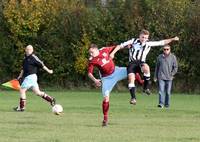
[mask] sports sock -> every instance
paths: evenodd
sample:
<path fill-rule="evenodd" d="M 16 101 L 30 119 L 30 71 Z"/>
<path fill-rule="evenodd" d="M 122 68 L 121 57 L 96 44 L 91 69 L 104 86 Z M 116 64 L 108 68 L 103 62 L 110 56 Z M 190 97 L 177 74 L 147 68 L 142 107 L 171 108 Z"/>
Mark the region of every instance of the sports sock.
<path fill-rule="evenodd" d="M 108 119 L 108 115 L 109 107 L 109 102 L 103 101 L 102 104 L 102 108 L 104 116 L 104 121 L 106 121 L 107 123 Z"/>
<path fill-rule="evenodd" d="M 149 86 L 150 82 L 149 84 L 150 80 L 150 77 L 144 76 L 144 87 L 143 88 L 144 90 L 149 89 Z"/>
<path fill-rule="evenodd" d="M 129 90 L 131 95 L 131 99 L 136 99 L 135 91 L 135 87 L 133 87 L 129 88 Z"/>
<path fill-rule="evenodd" d="M 130 92 L 131 98 L 132 99 L 136 99 L 135 92 L 135 84 L 133 83 L 129 83 L 128 86 Z"/>
<path fill-rule="evenodd" d="M 53 98 L 45 93 L 44 93 L 42 97 L 42 98 L 51 103 L 52 103 L 53 99 Z"/>
<path fill-rule="evenodd" d="M 26 101 L 26 99 L 24 99 L 20 98 L 20 109 L 25 109 Z"/>

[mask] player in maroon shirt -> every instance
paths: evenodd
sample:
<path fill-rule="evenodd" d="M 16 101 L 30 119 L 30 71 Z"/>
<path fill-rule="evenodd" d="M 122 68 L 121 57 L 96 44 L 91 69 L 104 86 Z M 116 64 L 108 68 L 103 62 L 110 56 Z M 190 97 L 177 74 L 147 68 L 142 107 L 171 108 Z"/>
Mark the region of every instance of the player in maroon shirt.
<path fill-rule="evenodd" d="M 98 49 L 97 45 L 93 44 L 91 44 L 89 48 L 89 53 L 90 55 L 88 69 L 88 76 L 95 84 L 98 87 L 102 86 L 102 93 L 103 97 L 102 108 L 104 116 L 102 126 L 107 126 L 108 122 L 109 101 L 109 97 L 110 93 L 117 82 L 123 79 L 127 78 L 127 71 L 126 67 L 119 67 L 115 66 L 115 65 L 112 58 L 110 57 L 110 53 L 112 52 L 115 47 L 116 46 L 105 47 Z M 94 67 L 96 67 L 99 69 L 100 73 L 100 79 L 97 79 L 93 74 Z"/>

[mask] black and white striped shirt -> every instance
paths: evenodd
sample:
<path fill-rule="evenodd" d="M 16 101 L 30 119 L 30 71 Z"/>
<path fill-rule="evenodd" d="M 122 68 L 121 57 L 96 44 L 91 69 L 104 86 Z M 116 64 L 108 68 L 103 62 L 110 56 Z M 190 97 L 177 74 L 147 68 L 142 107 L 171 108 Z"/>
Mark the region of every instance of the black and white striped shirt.
<path fill-rule="evenodd" d="M 138 38 L 134 38 L 132 39 L 120 44 L 121 48 L 128 47 L 126 46 L 131 45 L 131 47 L 129 49 L 129 62 L 138 61 L 144 62 L 146 61 L 146 57 L 150 50 L 152 46 L 162 46 L 164 45 L 164 41 L 163 40 L 159 41 L 150 41 L 143 43 L 142 44 Z"/>

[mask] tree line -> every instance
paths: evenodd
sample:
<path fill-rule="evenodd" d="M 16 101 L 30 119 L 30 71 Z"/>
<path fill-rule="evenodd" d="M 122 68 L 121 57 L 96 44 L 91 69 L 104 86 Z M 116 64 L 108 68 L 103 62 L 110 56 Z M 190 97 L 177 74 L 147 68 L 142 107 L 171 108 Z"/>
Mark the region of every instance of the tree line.
<path fill-rule="evenodd" d="M 179 43 L 171 43 L 172 51 L 177 57 L 179 65 L 179 70 L 175 80 L 175 88 L 181 92 L 200 92 L 200 71 L 199 73 L 200 65 L 200 23 L 200 2 L 197 0 L 167 0 L 163 1 L 157 0 L 124 0 L 106 1 L 106 6 L 102 1 L 76 0 L 2 0 L 0 3 L 0 78 L 1 82 L 17 77 L 21 68 L 24 52 L 24 47 L 29 44 L 33 45 L 36 53 L 44 62 L 48 66 L 54 70 L 52 77 L 45 73 L 41 72 L 40 82 L 47 85 L 51 84 L 56 86 L 67 87 L 75 87 L 84 86 L 89 87 L 90 83 L 87 77 L 88 48 L 89 44 L 94 43 L 100 47 L 104 46 L 120 44 L 122 42 L 137 36 L 141 29 L 146 29 L 150 31 L 150 40 L 158 40 L 176 36 L 180 37 Z M 161 48 L 153 48 L 147 58 L 151 68 L 152 76 L 155 66 L 156 57 L 161 53 Z M 128 62 L 128 54 L 126 50 L 116 54 L 115 61 L 117 65 L 125 66 Z"/>

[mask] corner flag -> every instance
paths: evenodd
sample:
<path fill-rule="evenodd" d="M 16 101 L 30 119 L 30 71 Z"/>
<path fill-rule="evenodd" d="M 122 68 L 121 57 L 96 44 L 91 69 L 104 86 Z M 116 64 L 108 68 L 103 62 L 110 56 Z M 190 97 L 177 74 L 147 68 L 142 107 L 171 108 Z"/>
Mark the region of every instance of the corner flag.
<path fill-rule="evenodd" d="M 13 89 L 18 90 L 20 89 L 20 85 L 18 80 L 16 79 L 12 79 L 14 80 L 11 80 L 2 84 L 2 86 L 8 87 Z"/>

